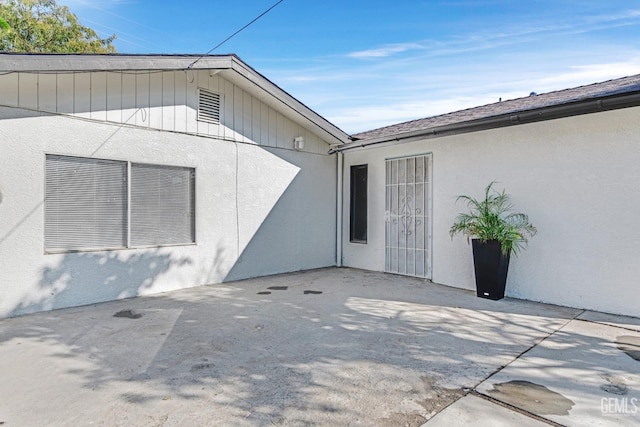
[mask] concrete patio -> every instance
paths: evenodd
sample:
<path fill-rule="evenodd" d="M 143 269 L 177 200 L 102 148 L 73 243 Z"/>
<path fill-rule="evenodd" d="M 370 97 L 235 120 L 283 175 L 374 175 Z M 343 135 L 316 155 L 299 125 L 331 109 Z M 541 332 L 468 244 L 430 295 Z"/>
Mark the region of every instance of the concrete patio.
<path fill-rule="evenodd" d="M 640 320 L 511 299 L 493 301 L 476 298 L 472 292 L 431 284 L 418 279 L 350 269 L 330 268 L 189 289 L 158 295 L 0 320 L 0 359 L 3 373 L 0 385 L 0 423 L 7 426 L 76 425 L 222 425 L 245 426 L 290 425 L 434 426 L 473 423 L 477 425 L 640 425 Z"/>

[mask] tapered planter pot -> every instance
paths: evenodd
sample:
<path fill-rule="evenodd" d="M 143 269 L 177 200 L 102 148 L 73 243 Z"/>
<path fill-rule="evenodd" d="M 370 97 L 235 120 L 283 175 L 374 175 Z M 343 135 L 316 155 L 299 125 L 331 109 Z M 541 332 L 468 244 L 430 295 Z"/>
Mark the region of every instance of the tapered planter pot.
<path fill-rule="evenodd" d="M 477 294 L 478 297 L 494 300 L 500 300 L 504 297 L 508 268 L 509 260 L 510 256 L 502 253 L 501 245 L 498 241 L 492 240 L 484 242 L 473 238 L 472 243 Z"/>

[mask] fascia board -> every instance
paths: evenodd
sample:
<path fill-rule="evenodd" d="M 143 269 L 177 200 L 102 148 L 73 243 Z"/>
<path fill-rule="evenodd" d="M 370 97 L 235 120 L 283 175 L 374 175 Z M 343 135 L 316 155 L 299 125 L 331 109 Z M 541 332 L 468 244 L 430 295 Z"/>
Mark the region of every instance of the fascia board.
<path fill-rule="evenodd" d="M 383 144 L 405 143 L 414 141 L 441 137 L 530 123 L 545 121 L 625 108 L 640 106 L 640 92 L 634 92 L 591 98 L 583 100 L 499 115 L 445 125 L 411 131 L 377 138 L 357 140 L 332 149 L 330 153 L 345 151 L 353 149 Z"/>
<path fill-rule="evenodd" d="M 232 67 L 232 55 L 209 56 L 203 57 L 196 55 L 112 55 L 108 54 L 92 55 L 52 54 L 0 54 L 0 72 L 78 72 L 101 71 L 148 71 L 196 69 L 227 69 Z M 194 66 L 189 66 L 197 60 Z"/>
<path fill-rule="evenodd" d="M 187 70 L 215 70 L 222 73 L 228 79 L 272 106 L 284 111 L 285 114 L 305 127 L 310 127 L 332 146 L 338 146 L 350 141 L 350 136 L 338 128 L 280 88 L 248 65 L 235 55 L 204 56 L 198 55 L 131 55 L 109 54 L 92 55 L 64 54 L 0 54 L 0 72 L 42 72 L 46 73 L 108 71 L 154 71 Z"/>
<path fill-rule="evenodd" d="M 238 79 L 228 71 L 223 74 L 226 78 L 255 95 L 257 90 L 263 93 L 256 96 L 268 104 L 273 104 L 268 101 L 269 98 L 277 100 L 280 105 L 284 106 L 287 117 L 292 117 L 292 114 L 300 117 L 311 124 L 315 130 L 323 136 L 331 146 L 344 144 L 352 140 L 350 136 L 279 87 L 245 63 L 236 56 L 232 56 L 232 62 L 233 64 L 231 70 L 242 79 Z"/>

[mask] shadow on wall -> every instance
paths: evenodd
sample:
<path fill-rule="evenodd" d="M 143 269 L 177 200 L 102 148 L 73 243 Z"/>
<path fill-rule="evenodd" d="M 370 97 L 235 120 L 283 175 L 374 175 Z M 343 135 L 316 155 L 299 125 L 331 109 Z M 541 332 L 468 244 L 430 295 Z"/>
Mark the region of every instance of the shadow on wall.
<path fill-rule="evenodd" d="M 223 282 L 229 282 L 287 272 L 303 270 L 297 236 L 296 217 L 291 213 L 295 208 L 291 201 L 296 199 L 291 188 L 287 188 L 261 223 L 244 248 L 240 247 L 240 251 L 235 262 L 232 267 L 224 277 Z M 327 265 L 318 265 L 322 267 Z"/>
<path fill-rule="evenodd" d="M 63 255 L 59 263 L 53 267 L 49 266 L 42 269 L 37 289 L 23 297 L 22 301 L 8 314 L 11 316 L 33 312 L 82 305 L 131 297 L 148 293 L 164 273 L 176 267 L 192 264 L 192 259 L 185 257 L 177 257 L 168 253 L 161 253 L 159 248 L 141 253 L 131 253 L 127 251 L 71 253 Z"/>
<path fill-rule="evenodd" d="M 205 254 L 199 253 L 198 260 L 177 257 L 169 250 L 90 252 L 46 256 L 46 266 L 40 269 L 38 279 L 30 279 L 30 285 L 1 306 L 0 317 L 10 316 L 114 300 L 154 292 L 169 290 L 165 279 L 157 280 L 181 265 L 198 263 L 198 271 L 192 280 L 177 279 L 171 287 L 176 288 L 325 266 L 335 265 L 335 157 L 330 157 L 237 143 L 238 150 L 236 186 L 239 196 L 236 205 L 238 218 L 236 230 L 225 230 L 229 235 L 217 252 L 208 253 L 209 260 L 203 261 Z M 40 201 L 29 211 L 15 212 L 0 236 L 0 244 L 11 245 L 11 239 L 15 239 L 41 215 L 44 201 Z M 94 152 L 109 142 L 122 127 L 111 127 Z M 16 109 L 11 111 L 15 116 L 38 117 L 46 114 Z M 44 122 L 34 120 L 34 127 L 43 132 L 46 128 Z M 222 263 L 222 251 L 226 257 L 237 258 L 230 262 Z M 231 272 L 228 267 L 234 262 Z M 21 207 L 28 207 L 23 201 Z M 237 244 L 229 244 L 233 239 Z"/>
<path fill-rule="evenodd" d="M 268 161 L 257 164 L 248 164 L 241 160 L 239 164 L 239 174 L 246 182 L 238 189 L 240 221 L 240 240 L 238 258 L 224 279 L 225 282 L 280 273 L 325 267 L 335 265 L 335 207 L 336 189 L 335 158 L 305 153 L 260 147 L 268 155 L 260 157 L 268 160 L 275 155 L 280 162 Z M 255 209 L 255 200 L 263 199 L 259 209 Z M 263 178 L 278 176 L 278 180 Z M 270 199 L 265 198 L 264 194 L 272 194 Z M 253 216 L 250 221 L 247 212 Z"/>

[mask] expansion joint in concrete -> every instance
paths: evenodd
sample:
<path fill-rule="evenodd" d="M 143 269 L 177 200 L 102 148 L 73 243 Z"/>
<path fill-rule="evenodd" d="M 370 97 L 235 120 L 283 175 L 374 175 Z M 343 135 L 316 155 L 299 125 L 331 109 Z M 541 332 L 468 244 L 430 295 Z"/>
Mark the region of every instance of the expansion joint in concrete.
<path fill-rule="evenodd" d="M 514 406 L 483 394 L 479 392 L 474 389 L 469 394 L 482 399 L 496 405 L 501 406 L 510 410 L 521 414 L 554 427 L 566 427 L 562 424 L 560 424 L 553 421 L 540 416 L 536 414 L 522 409 L 516 406 Z"/>

